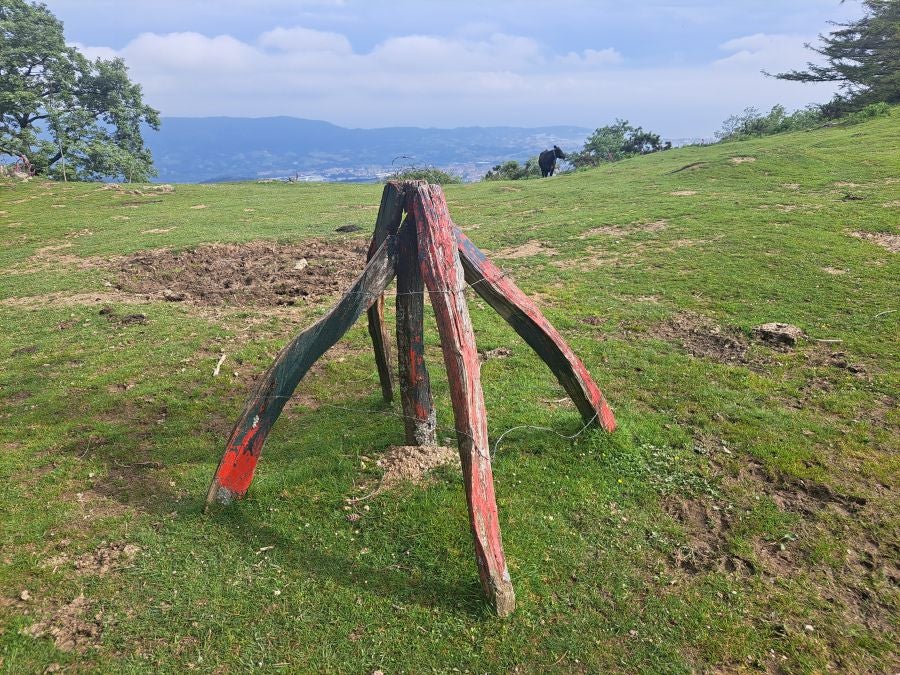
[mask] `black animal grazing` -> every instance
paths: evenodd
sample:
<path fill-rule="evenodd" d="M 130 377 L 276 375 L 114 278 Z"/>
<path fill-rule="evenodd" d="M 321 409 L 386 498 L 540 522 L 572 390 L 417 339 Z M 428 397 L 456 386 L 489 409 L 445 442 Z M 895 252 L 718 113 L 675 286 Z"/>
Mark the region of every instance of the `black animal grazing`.
<path fill-rule="evenodd" d="M 546 150 L 540 153 L 538 161 L 542 177 L 554 176 L 553 175 L 555 171 L 557 158 L 565 160 L 566 156 L 558 146 L 554 145 L 552 150 Z"/>

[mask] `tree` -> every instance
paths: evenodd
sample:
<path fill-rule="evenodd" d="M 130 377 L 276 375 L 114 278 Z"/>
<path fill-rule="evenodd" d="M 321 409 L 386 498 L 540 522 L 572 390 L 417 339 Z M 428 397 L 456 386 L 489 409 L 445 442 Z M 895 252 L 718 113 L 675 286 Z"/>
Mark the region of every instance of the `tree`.
<path fill-rule="evenodd" d="M 126 64 L 120 58 L 90 61 L 74 47 L 66 45 L 62 23 L 41 3 L 18 0 L 0 0 L 0 155 L 26 158 L 38 172 L 65 179 L 94 180 L 109 177 L 120 177 L 127 180 L 145 181 L 155 174 L 150 153 L 144 144 L 141 132 L 142 123 L 158 130 L 160 113 L 143 103 L 141 87 L 129 81 Z"/>
<path fill-rule="evenodd" d="M 833 23 L 838 29 L 826 36 L 820 35 L 821 46 L 805 45 L 809 49 L 826 58 L 827 65 L 808 63 L 806 70 L 794 70 L 773 76 L 779 79 L 806 82 L 840 82 L 841 93 L 837 94 L 832 101 L 821 108 L 828 117 L 836 117 L 875 102 L 900 103 L 900 2 L 896 0 L 863 0 L 865 14 L 861 19 L 845 24 Z"/>
<path fill-rule="evenodd" d="M 639 154 L 646 154 L 672 148 L 670 143 L 663 143 L 659 135 L 642 129 L 642 127 L 633 127 L 627 120 L 617 119 L 614 124 L 598 128 L 586 141 L 581 151 L 570 154 L 567 160 L 577 168 L 596 166 L 602 163 L 618 161 Z"/>

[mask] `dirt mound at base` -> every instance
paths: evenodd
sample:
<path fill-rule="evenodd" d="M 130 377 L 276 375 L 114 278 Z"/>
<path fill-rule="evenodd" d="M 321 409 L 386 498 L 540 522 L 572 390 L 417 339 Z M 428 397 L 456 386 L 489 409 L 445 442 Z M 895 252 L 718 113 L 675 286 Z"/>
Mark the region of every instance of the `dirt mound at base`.
<path fill-rule="evenodd" d="M 421 482 L 429 471 L 445 465 L 459 464 L 459 454 L 457 449 L 443 446 L 392 446 L 375 464 L 384 471 L 379 487 L 379 491 L 386 490 L 402 481 L 409 481 L 415 483 Z"/>
<path fill-rule="evenodd" d="M 367 247 L 365 242 L 320 240 L 312 239 L 298 244 L 280 245 L 268 242 L 252 242 L 241 245 L 214 244 L 177 252 L 165 249 L 144 252 L 127 257 L 119 263 L 120 277 L 116 287 L 122 290 L 161 298 L 170 301 L 189 301 L 200 304 L 219 305 L 291 305 L 308 303 L 346 291 L 364 266 Z"/>

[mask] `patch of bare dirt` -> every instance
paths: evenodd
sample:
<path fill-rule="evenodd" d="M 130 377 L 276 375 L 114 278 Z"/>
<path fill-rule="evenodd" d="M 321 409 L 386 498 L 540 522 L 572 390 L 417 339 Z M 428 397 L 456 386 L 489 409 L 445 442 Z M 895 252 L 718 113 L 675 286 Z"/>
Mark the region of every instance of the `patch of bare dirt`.
<path fill-rule="evenodd" d="M 359 488 L 368 493 L 364 497 L 348 500 L 352 503 L 375 496 L 391 489 L 403 482 L 410 482 L 414 484 L 422 484 L 429 472 L 440 467 L 451 465 L 460 466 L 458 449 L 442 446 L 391 446 L 374 464 L 384 472 L 374 491 L 371 484 L 363 484 Z"/>
<path fill-rule="evenodd" d="M 869 241 L 893 253 L 900 253 L 900 235 L 896 234 L 879 232 L 870 232 L 856 231 L 851 234 L 857 238 Z"/>
<path fill-rule="evenodd" d="M 724 363 L 747 363 L 748 341 L 741 331 L 733 328 L 723 328 L 707 317 L 691 312 L 683 312 L 667 319 L 651 329 L 651 335 L 669 341 L 677 342 L 689 353 L 694 356 L 711 358 Z"/>
<path fill-rule="evenodd" d="M 883 204 L 884 209 L 885 208 L 900 208 L 900 200 L 896 200 L 888 202 L 887 202 Z"/>
<path fill-rule="evenodd" d="M 79 573 L 88 574 L 105 575 L 132 562 L 140 551 L 139 546 L 122 542 L 115 542 L 110 544 L 101 544 L 93 552 L 85 554 L 75 560 L 75 568 Z"/>
<path fill-rule="evenodd" d="M 681 497 L 672 497 L 663 506 L 670 516 L 684 527 L 688 540 L 687 545 L 677 548 L 672 554 L 673 561 L 678 567 L 691 574 L 712 571 L 727 572 L 752 573 L 756 570 L 753 563 L 731 554 L 727 551 L 727 536 L 732 524 L 733 517 L 719 505 L 704 500 Z"/>
<path fill-rule="evenodd" d="M 500 347 L 488 350 L 479 350 L 479 358 L 482 362 L 495 359 L 504 359 L 509 357 L 513 353 L 510 349 L 503 347 Z"/>
<path fill-rule="evenodd" d="M 827 274 L 834 276 L 838 276 L 846 274 L 847 270 L 835 268 L 827 266 L 820 269 Z"/>
<path fill-rule="evenodd" d="M 183 251 L 155 250 L 129 256 L 119 263 L 120 278 L 115 286 L 121 290 L 171 301 L 189 301 L 197 304 L 216 305 L 263 305 L 270 306 L 314 303 L 322 298 L 346 291 L 364 266 L 367 247 L 362 241 L 346 240 L 338 241 L 313 239 L 298 244 L 284 245 L 262 242 L 253 242 L 241 245 L 209 245 Z"/>
<path fill-rule="evenodd" d="M 503 259 L 516 259 L 540 255 L 554 256 L 558 254 L 556 250 L 545 245 L 541 242 L 536 240 L 532 240 L 524 244 L 514 247 L 507 248 L 497 252 L 496 257 Z"/>
<path fill-rule="evenodd" d="M 595 236 L 599 234 L 615 236 L 623 236 L 636 233 L 649 232 L 657 232 L 665 229 L 669 223 L 665 218 L 650 222 L 638 222 L 627 225 L 607 225 L 587 230 L 579 236 L 580 240 Z"/>
<path fill-rule="evenodd" d="M 680 191 L 675 191 L 668 193 L 672 196 L 693 196 L 697 194 L 697 191 L 689 190 L 684 190 Z"/>
<path fill-rule="evenodd" d="M 96 613 L 90 617 L 91 603 L 82 594 L 69 603 L 54 608 L 46 612 L 42 619 L 23 631 L 26 635 L 36 638 L 48 637 L 52 639 L 56 648 L 62 651 L 80 651 L 99 642 L 102 631 L 102 613 Z"/>
<path fill-rule="evenodd" d="M 756 157 L 744 156 L 740 156 L 736 157 L 732 157 L 729 161 L 734 164 L 752 163 L 756 161 Z"/>

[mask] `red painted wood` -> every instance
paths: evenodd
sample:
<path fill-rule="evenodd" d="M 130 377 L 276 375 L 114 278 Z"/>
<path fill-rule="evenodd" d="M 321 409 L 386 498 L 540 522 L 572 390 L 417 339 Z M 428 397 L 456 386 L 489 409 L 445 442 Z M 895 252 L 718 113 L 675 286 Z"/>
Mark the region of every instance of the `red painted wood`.
<path fill-rule="evenodd" d="M 267 435 L 299 382 L 314 362 L 326 352 L 355 322 L 361 315 L 383 292 L 394 276 L 396 260 L 396 237 L 388 236 L 347 293 L 324 317 L 301 333 L 282 349 L 272 365 L 266 372 L 245 405 L 244 411 L 233 429 L 209 490 L 207 498 L 207 506 L 215 501 L 226 503 L 245 494 L 252 481 L 255 469 Z"/>
<path fill-rule="evenodd" d="M 596 419 L 604 430 L 611 432 L 616 428 L 615 418 L 605 398 L 581 360 L 530 299 L 467 238 L 458 228 L 454 227 L 454 235 L 465 274 L 466 280 L 483 299 L 502 316 L 548 365 L 579 410 L 585 422 L 589 423 Z"/>
<path fill-rule="evenodd" d="M 492 476 L 485 408 L 480 379 L 480 365 L 470 318 L 463 291 L 464 285 L 463 272 L 444 195 L 440 187 L 432 185 L 420 185 L 411 190 L 407 200 L 407 211 L 413 214 L 417 229 L 421 272 L 430 295 L 438 326 L 456 422 L 457 440 L 461 459 L 471 527 L 475 542 L 475 551 L 482 587 L 494 603 L 497 613 L 502 616 L 509 614 L 515 608 L 515 597 L 503 550 Z"/>
<path fill-rule="evenodd" d="M 436 416 L 430 386 L 429 374 L 425 364 L 423 323 L 424 311 L 424 284 L 419 267 L 416 226 L 409 214 L 401 227 L 398 237 L 397 290 L 396 304 L 398 368 L 406 441 L 408 445 L 436 445 Z"/>
<path fill-rule="evenodd" d="M 384 401 L 389 402 L 393 401 L 393 380 L 392 376 L 389 333 L 384 318 L 385 295 L 381 294 L 373 305 L 367 310 L 368 328 L 372 343 Z M 369 261 L 388 236 L 396 234 L 401 223 L 403 204 L 403 190 L 401 185 L 395 182 L 390 182 L 385 185 L 372 239 L 368 253 Z"/>

